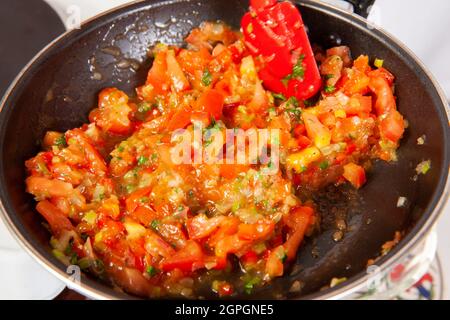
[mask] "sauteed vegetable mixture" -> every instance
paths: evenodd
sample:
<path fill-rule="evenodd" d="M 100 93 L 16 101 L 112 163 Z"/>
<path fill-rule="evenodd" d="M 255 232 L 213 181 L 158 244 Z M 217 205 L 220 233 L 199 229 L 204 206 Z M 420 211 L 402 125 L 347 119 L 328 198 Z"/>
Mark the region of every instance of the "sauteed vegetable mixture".
<path fill-rule="evenodd" d="M 316 231 L 320 221 L 313 201 L 301 195 L 313 193 L 330 184 L 350 184 L 359 189 L 366 183 L 366 172 L 372 159 L 394 161 L 406 122 L 397 110 L 393 89 L 394 77 L 378 59 L 373 67 L 366 55 L 352 59 L 348 46 L 314 51 L 322 79 L 322 90 L 316 97 L 304 100 L 267 90 L 259 75 L 268 60 L 250 52 L 241 34 L 220 23 L 205 22 L 186 38 L 187 49 L 159 44 L 152 49 L 154 60 L 146 82 L 131 96 L 117 88 L 107 88 L 100 92 L 97 107 L 89 114 L 89 123 L 63 133 L 48 131 L 43 140 L 43 150 L 26 162 L 29 175 L 26 181 L 27 190 L 37 201 L 36 209 L 44 217 L 52 233 L 51 244 L 57 257 L 67 264 L 74 264 L 128 292 L 147 297 L 175 296 L 198 297 L 198 288 L 208 288 L 220 297 L 247 294 L 287 272 L 304 240 Z M 183 128 L 189 131 L 200 126 L 221 132 L 227 129 L 279 129 L 280 169 L 273 175 L 262 174 L 260 170 L 272 164 L 222 164 L 218 163 L 174 164 L 171 157 L 172 132 Z M 305 71 L 300 53 L 288 79 L 301 81 Z"/>

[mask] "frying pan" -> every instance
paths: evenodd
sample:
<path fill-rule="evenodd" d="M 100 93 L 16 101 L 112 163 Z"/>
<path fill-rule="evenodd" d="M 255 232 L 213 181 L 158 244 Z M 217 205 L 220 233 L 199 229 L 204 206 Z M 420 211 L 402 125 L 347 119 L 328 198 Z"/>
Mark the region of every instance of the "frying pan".
<path fill-rule="evenodd" d="M 397 76 L 396 87 L 399 109 L 408 121 L 409 125 L 398 153 L 398 161 L 394 163 L 375 162 L 374 167 L 368 177 L 368 184 L 355 195 L 348 196 L 345 190 L 329 190 L 318 196 L 324 223 L 321 232 L 305 242 L 299 253 L 297 261 L 291 273 L 277 280 L 267 289 L 255 293 L 254 297 L 274 298 L 273 293 L 277 292 L 288 298 L 336 298 L 365 280 L 367 260 L 379 255 L 381 245 L 392 238 L 396 230 L 403 230 L 405 235 L 399 244 L 387 255 L 377 261 L 381 268 L 387 269 L 413 249 L 429 234 L 449 194 L 448 179 L 450 151 L 450 137 L 445 98 L 435 81 L 412 53 L 388 34 L 370 25 L 365 19 L 319 2 L 296 0 L 309 31 L 311 41 L 325 48 L 341 44 L 349 45 L 354 57 L 363 54 L 384 59 L 386 67 Z M 65 131 L 86 122 L 88 113 L 96 104 L 96 97 L 101 88 L 115 86 L 132 94 L 134 88 L 143 82 L 151 63 L 146 51 L 158 41 L 179 45 L 192 28 L 207 20 L 222 20 L 238 29 L 241 17 L 248 7 L 248 1 L 232 0 L 211 0 L 205 1 L 171 0 L 167 1 L 139 1 L 103 14 L 85 23 L 81 29 L 69 31 L 48 46 L 27 65 L 11 86 L 1 103 L 0 120 L 0 194 L 2 215 L 11 231 L 33 257 L 54 274 L 80 292 L 94 298 L 134 298 L 83 274 L 80 283 L 73 283 L 62 264 L 52 256 L 48 242 L 50 235 L 42 225 L 42 220 L 34 209 L 35 204 L 31 196 L 25 193 L 24 181 L 25 177 L 24 162 L 39 150 L 39 142 L 47 130 Z M 348 228 L 343 239 L 337 243 L 333 238 L 334 226 L 325 222 L 333 219 L 333 212 L 345 210 Z M 416 165 L 424 160 L 431 160 L 432 170 L 414 181 Z M 321 290 L 334 277 L 348 277 L 348 281 L 334 288 Z M 367 7 L 374 1 L 351 1 L 360 14 L 367 13 Z M 294 280 L 302 281 L 301 293 L 287 293 Z M 396 204 L 399 196 L 408 198 L 406 206 L 398 208 Z M 416 139 L 426 135 L 426 144 L 418 147 Z"/>

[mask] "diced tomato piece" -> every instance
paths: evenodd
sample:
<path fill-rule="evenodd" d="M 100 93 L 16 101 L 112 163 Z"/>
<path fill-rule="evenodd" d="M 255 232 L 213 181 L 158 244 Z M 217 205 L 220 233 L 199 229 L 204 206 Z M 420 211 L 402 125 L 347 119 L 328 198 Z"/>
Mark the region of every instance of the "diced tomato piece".
<path fill-rule="evenodd" d="M 90 169 L 95 173 L 102 175 L 107 171 L 107 167 L 104 159 L 100 155 L 96 149 L 89 141 L 84 132 L 80 129 L 74 129 L 66 132 L 66 137 L 68 141 L 69 147 L 72 143 L 72 140 L 74 140 L 74 143 L 80 146 L 83 150 L 85 157 L 89 164 Z"/>
<path fill-rule="evenodd" d="M 273 232 L 275 225 L 273 221 L 269 220 L 261 220 L 254 224 L 240 224 L 238 228 L 238 235 L 240 239 L 254 241 L 260 239 L 264 239 Z"/>
<path fill-rule="evenodd" d="M 43 216 L 48 223 L 53 233 L 58 236 L 64 231 L 67 230 L 67 231 L 74 230 L 74 228 L 69 218 L 64 215 L 65 214 L 50 202 L 46 200 L 39 202 L 36 207 L 37 211 Z"/>
<path fill-rule="evenodd" d="M 298 144 L 300 149 L 304 149 L 312 145 L 312 144 L 311 140 L 307 137 L 303 135 L 301 135 L 297 138 L 297 142 Z"/>
<path fill-rule="evenodd" d="M 167 68 L 167 73 L 172 83 L 173 88 L 178 92 L 186 90 L 190 88 L 190 85 L 177 60 L 175 56 L 174 50 L 168 50 L 166 58 Z"/>
<path fill-rule="evenodd" d="M 286 257 L 285 249 L 282 245 L 270 251 L 266 261 L 265 271 L 267 275 L 271 278 L 282 276 L 284 271 L 284 267 L 283 263 L 284 257 Z"/>
<path fill-rule="evenodd" d="M 227 217 L 221 224 L 218 230 L 209 238 L 208 243 L 211 247 L 212 247 L 216 246 L 217 242 L 224 237 L 235 233 L 238 231 L 238 227 L 240 223 L 240 220 L 236 217 L 230 216 L 232 217 Z"/>
<path fill-rule="evenodd" d="M 155 211 L 148 206 L 148 204 L 145 204 L 147 205 L 137 207 L 130 215 L 130 217 L 131 217 L 138 221 L 145 226 L 149 226 L 154 219 L 155 219 L 157 215 Z"/>
<path fill-rule="evenodd" d="M 209 218 L 204 214 L 199 214 L 194 217 L 187 220 L 186 224 L 186 228 L 188 232 L 190 238 L 195 240 L 204 238 L 208 236 L 214 232 L 225 218 L 226 217 L 220 216 Z"/>
<path fill-rule="evenodd" d="M 357 70 L 363 73 L 366 73 L 372 70 L 369 64 L 369 57 L 365 55 L 361 55 L 354 61 L 353 65 L 353 69 Z"/>
<path fill-rule="evenodd" d="M 352 115 L 369 114 L 372 110 L 372 97 L 370 96 L 364 96 L 360 94 L 354 94 L 350 99 L 347 105 L 344 106 L 344 111 L 345 111 L 347 115 Z"/>
<path fill-rule="evenodd" d="M 123 92 L 115 88 L 105 88 L 99 95 L 99 107 L 90 113 L 89 118 L 91 122 L 95 122 L 97 126 L 108 132 L 119 134 L 124 134 L 128 133 L 131 127 L 131 123 L 129 116 L 132 110 L 128 104 L 128 96 Z"/>
<path fill-rule="evenodd" d="M 217 90 L 211 89 L 205 91 L 197 101 L 197 111 L 204 111 L 208 113 L 212 117 L 217 120 L 221 119 L 224 102 L 224 97 L 222 93 Z"/>
<path fill-rule="evenodd" d="M 70 197 L 74 191 L 73 187 L 70 183 L 64 182 L 60 180 L 54 179 L 50 179 L 43 177 L 31 176 L 26 179 L 27 192 L 39 197 Z"/>
<path fill-rule="evenodd" d="M 100 212 L 110 217 L 115 220 L 117 220 L 121 214 L 118 199 L 115 197 L 111 197 L 111 198 L 104 200 L 101 207 L 97 211 Z"/>
<path fill-rule="evenodd" d="M 195 75 L 199 70 L 203 71 L 211 60 L 211 55 L 206 48 L 201 48 L 197 51 L 182 49 L 178 55 L 177 59 L 182 67 L 183 71 L 187 72 L 192 75 Z"/>
<path fill-rule="evenodd" d="M 126 200 L 126 208 L 128 213 L 133 213 L 140 205 L 144 205 L 145 203 L 141 201 L 143 197 L 147 196 L 151 191 L 153 189 L 150 187 L 146 187 L 137 190 L 132 193 Z"/>
<path fill-rule="evenodd" d="M 220 167 L 220 175 L 225 178 L 228 179 L 235 179 L 240 173 L 248 171 L 250 168 L 249 166 L 241 164 L 221 164 Z"/>
<path fill-rule="evenodd" d="M 385 114 L 393 110 L 396 110 L 396 103 L 395 98 L 390 85 L 387 80 L 382 77 L 372 77 L 369 84 L 370 90 L 375 93 L 376 97 L 375 110 L 378 116 Z"/>
<path fill-rule="evenodd" d="M 156 55 L 151 68 L 148 74 L 146 83 L 147 85 L 151 84 L 154 94 L 161 94 L 166 92 L 169 88 L 169 78 L 167 74 L 167 64 L 166 60 L 167 56 L 167 51 L 159 51 Z"/>
<path fill-rule="evenodd" d="M 303 206 L 302 207 L 298 207 L 292 210 L 292 212 L 285 218 L 285 222 L 290 229 L 288 233 L 288 237 L 286 241 L 283 245 L 286 251 L 287 259 L 288 261 L 292 261 L 295 257 L 297 253 L 298 248 L 301 243 L 308 228 L 311 224 L 313 220 L 314 211 L 311 207 Z"/>
<path fill-rule="evenodd" d="M 153 256 L 157 256 L 159 255 L 165 258 L 169 258 L 173 256 L 176 252 L 173 247 L 158 235 L 156 233 L 152 232 L 149 230 L 147 230 L 148 233 L 145 240 L 145 247 L 146 251 L 150 253 Z"/>
<path fill-rule="evenodd" d="M 298 137 L 302 135 L 306 132 L 306 129 L 304 124 L 299 124 L 295 127 L 293 132 L 296 137 Z"/>
<path fill-rule="evenodd" d="M 334 47 L 327 50 L 326 53 L 327 56 L 331 56 L 336 55 L 340 57 L 343 61 L 343 65 L 344 67 L 348 67 L 352 65 L 352 60 L 350 52 L 350 48 L 346 46 L 337 46 L 339 47 Z"/>
<path fill-rule="evenodd" d="M 343 175 L 345 179 L 351 183 L 354 187 L 358 189 L 364 185 L 366 181 L 365 170 L 360 166 L 353 163 L 350 163 L 344 166 L 344 173 Z"/>
<path fill-rule="evenodd" d="M 404 120 L 402 115 L 396 110 L 393 110 L 390 112 L 381 119 L 380 126 L 380 130 L 382 137 L 386 138 L 395 143 L 397 143 L 403 135 L 405 128 Z"/>
<path fill-rule="evenodd" d="M 172 131 L 179 129 L 185 128 L 187 126 L 191 123 L 192 110 L 189 108 L 184 108 L 179 110 L 173 115 L 169 121 L 167 126 L 167 130 Z"/>
<path fill-rule="evenodd" d="M 240 259 L 244 264 L 245 265 L 253 265 L 257 263 L 258 261 L 258 255 L 252 250 L 250 250 L 246 252 Z"/>
<path fill-rule="evenodd" d="M 178 251 L 172 256 L 167 258 L 161 263 L 161 267 L 163 271 L 167 272 L 175 269 L 179 269 L 183 271 L 190 272 L 195 270 L 204 266 L 204 255 L 200 245 L 196 241 L 190 240 L 186 242 L 186 246 Z"/>
<path fill-rule="evenodd" d="M 310 113 L 304 112 L 303 111 L 302 115 L 308 136 L 314 143 L 318 148 L 321 148 L 329 145 L 331 140 L 331 133 L 329 129 L 322 124 L 316 116 Z"/>
<path fill-rule="evenodd" d="M 382 68 L 377 69 L 370 72 L 369 75 L 370 77 L 374 78 L 379 77 L 383 78 L 387 81 L 390 86 L 394 83 L 395 77 L 393 74 L 386 69 L 382 67 Z"/>
<path fill-rule="evenodd" d="M 239 237 L 238 234 L 232 234 L 234 235 L 229 235 L 224 237 L 219 240 L 218 241 L 215 247 L 215 252 L 216 256 L 221 257 L 227 257 L 228 254 L 233 254 L 238 252 L 243 249 L 250 244 L 251 244 L 251 240 L 245 240 Z"/>

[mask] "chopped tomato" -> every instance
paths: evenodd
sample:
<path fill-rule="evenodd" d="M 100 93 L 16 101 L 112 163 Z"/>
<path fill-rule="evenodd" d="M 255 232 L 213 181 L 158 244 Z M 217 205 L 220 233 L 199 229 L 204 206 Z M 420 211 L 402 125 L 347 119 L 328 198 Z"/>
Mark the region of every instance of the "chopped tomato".
<path fill-rule="evenodd" d="M 382 137 L 383 137 L 395 143 L 397 143 L 403 135 L 405 128 L 404 120 L 402 115 L 396 110 L 392 110 L 392 111 L 388 113 L 385 117 L 382 117 L 380 124 L 380 130 Z"/>
<path fill-rule="evenodd" d="M 225 178 L 228 179 L 235 179 L 240 173 L 245 172 L 249 170 L 249 166 L 245 165 L 235 164 L 221 164 L 220 167 L 220 175 Z"/>
<path fill-rule="evenodd" d="M 220 239 L 226 236 L 231 235 L 237 232 L 240 221 L 238 218 L 234 217 L 227 217 L 221 224 L 218 230 L 209 238 L 208 243 L 211 247 L 214 247 Z"/>
<path fill-rule="evenodd" d="M 351 183 L 354 187 L 358 189 L 364 185 L 366 181 L 365 170 L 360 166 L 353 163 L 350 163 L 344 166 L 344 173 L 343 175 L 345 179 Z"/>
<path fill-rule="evenodd" d="M 168 50 L 166 58 L 167 68 L 167 73 L 171 81 L 172 85 L 177 92 L 186 90 L 190 88 L 190 85 L 177 60 L 175 56 L 174 50 Z"/>
<path fill-rule="evenodd" d="M 307 112 L 303 112 L 302 115 L 308 136 L 314 143 L 318 148 L 324 147 L 330 144 L 331 138 L 331 133 L 329 129 L 323 125 L 315 115 Z"/>
<path fill-rule="evenodd" d="M 287 260 L 292 261 L 295 257 L 297 253 L 298 248 L 302 241 L 308 228 L 309 228 L 313 220 L 314 210 L 309 207 L 303 206 L 295 209 L 285 218 L 286 224 L 290 229 L 286 242 L 283 245 L 286 251 Z"/>
<path fill-rule="evenodd" d="M 226 217 L 220 216 L 209 218 L 204 214 L 199 214 L 192 218 L 188 219 L 186 223 L 186 227 L 190 238 L 195 240 L 204 238 L 212 234 L 220 225 L 225 218 Z"/>
<path fill-rule="evenodd" d="M 61 211 L 55 206 L 50 202 L 46 200 L 38 202 L 36 209 L 45 219 L 48 223 L 53 233 L 54 233 L 58 236 L 62 233 L 60 232 L 73 230 L 74 228 L 72 224 L 69 219 L 65 216 L 63 212 Z"/>
<path fill-rule="evenodd" d="M 132 193 L 126 200 L 126 208 L 128 213 L 132 213 L 140 206 L 145 204 L 145 202 L 141 200 L 148 195 L 151 191 L 153 187 L 146 187 L 137 190 Z"/>
<path fill-rule="evenodd" d="M 161 263 L 161 267 L 163 271 L 170 271 L 174 269 L 179 269 L 183 271 L 187 271 L 191 272 L 199 268 L 203 267 L 204 261 L 204 255 L 202 250 L 200 246 L 196 241 L 191 240 L 187 242 L 185 247 L 176 252 L 172 256 L 167 258 Z"/>
<path fill-rule="evenodd" d="M 388 82 L 385 78 L 381 77 L 371 77 L 370 80 L 370 88 L 376 96 L 375 110 L 376 110 L 378 116 L 385 114 L 393 110 L 396 110 L 396 102 L 391 88 Z"/>
<path fill-rule="evenodd" d="M 224 98 L 223 94 L 216 90 L 212 89 L 207 90 L 202 94 L 197 103 L 197 110 L 206 112 L 212 117 L 217 120 L 222 116 L 222 111 L 224 103 Z"/>
<path fill-rule="evenodd" d="M 244 264 L 245 265 L 253 265 L 257 263 L 258 261 L 258 255 L 252 250 L 250 250 L 246 252 L 240 259 Z"/>
<path fill-rule="evenodd" d="M 71 184 L 58 180 L 35 176 L 31 176 L 26 179 L 27 192 L 28 192 L 38 197 L 70 197 L 74 190 Z"/>
<path fill-rule="evenodd" d="M 123 92 L 114 88 L 107 88 L 102 91 L 99 96 L 99 108 L 95 109 L 90 113 L 89 117 L 91 121 L 96 123 L 99 127 L 108 132 L 119 134 L 127 134 L 131 128 L 131 122 L 129 117 L 132 110 L 128 104 L 128 96 Z"/>
<path fill-rule="evenodd" d="M 167 51 L 161 51 L 156 54 L 151 68 L 148 74 L 146 84 L 152 86 L 153 95 L 162 94 L 166 92 L 169 88 L 169 82 L 170 80 L 167 74 Z"/>
<path fill-rule="evenodd" d="M 238 235 L 240 239 L 247 240 L 251 240 L 253 241 L 259 239 L 263 239 L 270 235 L 273 231 L 275 226 L 273 221 L 265 220 L 261 220 L 254 224 L 240 224 L 238 228 Z"/>
<path fill-rule="evenodd" d="M 380 77 L 386 80 L 390 86 L 392 85 L 395 79 L 395 76 L 390 72 L 386 69 L 382 67 L 382 68 L 377 69 L 370 72 L 369 75 L 371 78 L 375 78 Z"/>
<path fill-rule="evenodd" d="M 285 249 L 283 246 L 280 246 L 276 248 L 270 251 L 270 252 L 267 259 L 265 269 L 266 274 L 271 278 L 278 277 L 283 275 L 284 265 L 283 267 L 283 262 L 286 256 Z"/>
<path fill-rule="evenodd" d="M 167 129 L 170 131 L 173 131 L 177 129 L 181 129 L 186 127 L 187 126 L 191 123 L 191 119 L 192 111 L 190 108 L 182 108 L 175 113 L 169 121 L 167 125 Z"/>
<path fill-rule="evenodd" d="M 97 174 L 104 174 L 107 170 L 106 164 L 104 160 L 96 149 L 89 141 L 84 132 L 80 129 L 74 129 L 66 132 L 66 137 L 68 141 L 69 146 L 73 144 L 77 145 L 82 148 L 86 159 L 87 160 L 92 171 Z"/>
<path fill-rule="evenodd" d="M 350 98 L 349 103 L 344 106 L 344 109 L 347 115 L 352 115 L 369 114 L 372 110 L 372 97 L 368 96 L 364 96 L 360 94 L 355 94 Z"/>
<path fill-rule="evenodd" d="M 300 149 L 304 149 L 312 145 L 312 144 L 311 140 L 307 137 L 303 135 L 301 135 L 297 138 L 297 142 L 298 144 Z"/>

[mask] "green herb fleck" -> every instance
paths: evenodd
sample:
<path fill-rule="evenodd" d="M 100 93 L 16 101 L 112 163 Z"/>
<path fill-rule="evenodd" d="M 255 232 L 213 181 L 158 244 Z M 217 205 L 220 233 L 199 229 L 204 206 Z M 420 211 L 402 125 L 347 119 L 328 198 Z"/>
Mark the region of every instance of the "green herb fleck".
<path fill-rule="evenodd" d="M 326 160 L 322 162 L 319 164 L 320 169 L 324 170 L 328 168 L 329 166 L 328 160 L 327 162 Z"/>
<path fill-rule="evenodd" d="M 299 78 L 303 78 L 305 73 L 305 69 L 303 65 L 303 63 L 305 56 L 304 54 L 303 54 L 299 56 L 299 57 L 296 64 L 295 64 L 293 68 L 292 73 L 285 77 L 282 81 L 286 86 L 287 84 L 287 82 L 292 79 Z"/>
<path fill-rule="evenodd" d="M 155 276 L 158 272 L 158 271 L 155 267 L 151 266 L 148 266 L 146 270 L 147 274 L 151 277 Z"/>
<path fill-rule="evenodd" d="M 137 160 L 138 165 L 141 166 L 146 164 L 148 160 L 148 158 L 144 156 L 139 156 Z"/>
<path fill-rule="evenodd" d="M 141 197 L 139 200 L 140 203 L 148 203 L 149 201 L 149 197 L 143 196 L 145 197 Z"/>
<path fill-rule="evenodd" d="M 152 106 L 147 102 L 140 102 L 138 105 L 138 112 L 143 113 L 145 113 L 149 111 L 150 109 L 151 111 Z"/>
<path fill-rule="evenodd" d="M 299 107 L 299 103 L 296 97 L 293 96 L 289 98 L 287 102 L 288 104 L 297 108 Z"/>
<path fill-rule="evenodd" d="M 203 73 L 201 81 L 204 86 L 209 86 L 212 82 L 212 75 L 208 69 L 206 68 Z"/>
<path fill-rule="evenodd" d="M 326 87 L 325 85 L 324 91 L 327 93 L 332 93 L 336 90 L 335 86 L 331 85 L 327 85 Z"/>
<path fill-rule="evenodd" d="M 55 140 L 55 145 L 60 148 L 64 148 L 68 146 L 66 141 L 65 136 L 63 133 L 62 135 Z"/>
<path fill-rule="evenodd" d="M 244 289 L 247 294 L 251 294 L 255 286 L 260 283 L 260 279 L 256 277 L 251 279 L 245 283 Z"/>
<path fill-rule="evenodd" d="M 151 223 L 151 227 L 156 230 L 158 229 L 160 222 L 160 221 L 155 219 L 155 221 L 154 219 Z"/>
<path fill-rule="evenodd" d="M 276 99 L 284 101 L 286 100 L 286 98 L 283 94 L 279 93 L 272 93 L 272 96 Z"/>

